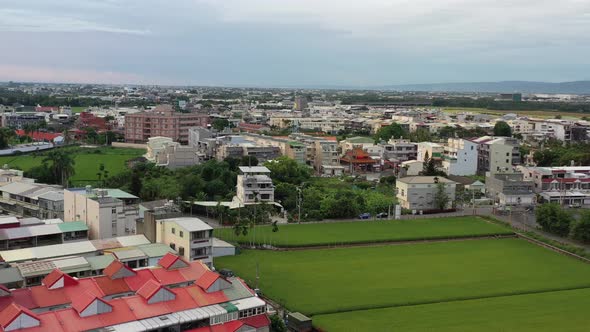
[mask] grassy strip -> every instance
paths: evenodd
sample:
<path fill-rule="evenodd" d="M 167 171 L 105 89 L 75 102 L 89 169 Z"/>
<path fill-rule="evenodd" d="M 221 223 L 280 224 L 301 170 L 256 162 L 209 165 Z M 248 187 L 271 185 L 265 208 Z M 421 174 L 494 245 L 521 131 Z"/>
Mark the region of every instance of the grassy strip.
<path fill-rule="evenodd" d="M 590 304 L 590 289 L 573 290 L 480 299 L 443 303 L 350 312 L 341 314 L 319 315 L 313 317 L 314 326 L 327 331 L 353 331 L 357 330 L 376 331 L 467 331 L 522 331 L 526 332 L 551 331 L 586 331 L 588 327 L 587 309 Z"/>
<path fill-rule="evenodd" d="M 247 236 L 236 236 L 231 228 L 218 229 L 214 231 L 215 235 L 227 241 L 242 244 L 253 244 L 261 245 L 266 244 L 283 248 L 292 248 L 318 246 L 338 246 L 350 244 L 357 244 L 382 243 L 398 241 L 420 241 L 438 239 L 455 239 L 515 234 L 509 228 L 489 223 L 478 217 L 466 216 L 460 217 L 424 219 L 356 222 L 343 222 L 283 225 L 279 227 L 279 232 L 272 232 L 272 226 L 258 226 L 250 230 Z"/>

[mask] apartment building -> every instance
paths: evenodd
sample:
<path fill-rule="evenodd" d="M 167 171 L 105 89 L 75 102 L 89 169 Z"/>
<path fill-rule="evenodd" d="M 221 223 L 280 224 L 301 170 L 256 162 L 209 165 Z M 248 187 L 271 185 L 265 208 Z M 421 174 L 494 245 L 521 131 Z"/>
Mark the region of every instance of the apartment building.
<path fill-rule="evenodd" d="M 236 197 L 243 205 L 254 204 L 261 202 L 274 202 L 274 186 L 269 175 L 270 171 L 267 167 L 261 166 L 249 167 L 241 166 L 239 169 L 239 173 L 237 179 Z"/>
<path fill-rule="evenodd" d="M 437 209 L 435 198 L 438 190 L 438 184 L 443 183 L 445 191 L 449 198 L 446 208 L 452 208 L 455 197 L 456 187 L 457 183 L 448 179 L 443 177 L 423 176 L 411 176 L 397 179 L 396 183 L 397 197 L 402 208 L 418 211 L 423 211 Z"/>
<path fill-rule="evenodd" d="M 530 167 L 520 166 L 519 170 L 523 175 L 525 180 L 532 181 L 535 194 L 539 194 L 543 202 L 559 203 L 565 205 L 573 205 L 577 206 L 590 205 L 590 166 L 552 167 Z"/>
<path fill-rule="evenodd" d="M 66 222 L 75 221 L 85 221 L 89 228 L 89 239 L 101 239 L 134 234 L 136 230 L 136 222 L 139 217 L 139 211 L 138 206 L 139 198 L 135 196 L 118 189 L 94 189 L 89 186 L 85 188 L 71 188 L 64 190 L 64 219 Z"/>
<path fill-rule="evenodd" d="M 437 162 L 442 162 L 443 157 L 444 153 L 444 147 L 438 143 L 428 142 L 421 142 L 417 144 L 417 160 L 424 162 L 427 155 L 431 159 Z"/>
<path fill-rule="evenodd" d="M 15 182 L 28 183 L 34 183 L 35 179 L 24 177 L 24 173 L 22 170 L 8 169 L 8 165 L 4 165 L 2 169 L 0 169 L 0 186 L 3 186 L 7 184 Z"/>
<path fill-rule="evenodd" d="M 485 184 L 486 192 L 486 196 L 494 200 L 494 202 L 503 205 L 532 205 L 535 201 L 534 183 L 529 180 L 525 180 L 522 173 L 508 171 L 510 172 L 489 172 L 486 178 Z"/>
<path fill-rule="evenodd" d="M 518 139 L 507 137 L 500 137 L 484 136 L 470 141 L 478 144 L 478 174 L 485 174 L 486 172 L 501 173 L 512 170 L 514 166 L 519 165 L 521 161 Z"/>
<path fill-rule="evenodd" d="M 188 262 L 199 260 L 211 267 L 212 265 L 213 228 L 198 218 L 190 217 L 178 217 L 166 219 L 156 219 L 156 242 L 163 243 L 169 246 Z"/>
<path fill-rule="evenodd" d="M 457 138 L 449 138 L 448 143 L 444 148 L 442 167 L 446 174 L 463 176 L 468 175 L 473 175 L 477 173 L 478 151 L 478 144 L 469 140 Z"/>
<path fill-rule="evenodd" d="M 545 120 L 529 120 L 530 124 L 534 126 L 533 132 L 533 136 L 539 140 L 543 140 L 549 138 L 553 138 L 565 142 L 585 141 L 589 139 L 588 134 L 589 128 L 571 120 L 553 119 L 547 119 Z"/>
<path fill-rule="evenodd" d="M 45 118 L 45 114 L 39 113 L 33 113 L 20 112 L 16 113 L 2 113 L 2 127 L 7 127 L 15 129 L 22 129 L 28 125 L 34 125 L 46 122 Z"/>
<path fill-rule="evenodd" d="M 84 222 L 77 222 L 63 223 L 60 219 L 44 220 L 33 218 L 18 219 L 14 217 L 0 217 L 0 250 L 9 250 L 49 245 L 85 240 L 88 240 L 88 228 Z"/>
<path fill-rule="evenodd" d="M 146 143 L 150 137 L 162 136 L 171 138 L 174 141 L 185 144 L 189 143 L 189 128 L 194 127 L 206 127 L 210 120 L 209 116 L 205 114 L 193 113 L 184 113 L 176 112 L 172 106 L 168 105 L 158 105 L 154 109 L 127 115 L 125 117 L 125 141 L 131 143 Z"/>
<path fill-rule="evenodd" d="M 335 133 L 346 129 L 346 119 L 341 117 L 324 117 L 271 117 L 269 121 L 269 125 L 282 129 L 295 127 L 293 128 L 315 130 L 327 133 Z"/>
<path fill-rule="evenodd" d="M 417 160 L 417 144 L 413 143 L 406 139 L 399 139 L 391 138 L 387 143 L 382 145 L 383 147 L 383 154 L 382 159 L 386 162 L 392 163 L 394 167 L 398 166 L 403 162 L 410 160 Z"/>

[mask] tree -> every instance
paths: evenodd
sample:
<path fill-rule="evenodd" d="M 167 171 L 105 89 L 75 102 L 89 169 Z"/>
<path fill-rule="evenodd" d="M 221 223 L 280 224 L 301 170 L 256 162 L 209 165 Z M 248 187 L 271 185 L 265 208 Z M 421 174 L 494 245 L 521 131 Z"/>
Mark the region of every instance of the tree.
<path fill-rule="evenodd" d="M 8 148 L 11 139 L 15 136 L 15 132 L 11 129 L 9 128 L 0 128 L 0 149 L 4 149 Z"/>
<path fill-rule="evenodd" d="M 512 133 L 511 128 L 505 121 L 499 121 L 495 124 L 493 132 L 494 131 L 494 136 L 502 136 L 511 137 Z"/>
<path fill-rule="evenodd" d="M 392 123 L 391 125 L 382 127 L 378 130 L 375 136 L 375 141 L 378 142 L 383 141 L 387 142 L 390 138 L 395 138 L 406 137 L 407 133 L 400 125 L 396 123 Z"/>
<path fill-rule="evenodd" d="M 287 328 L 284 322 L 280 317 L 278 314 L 273 314 L 275 315 L 270 316 L 271 325 L 270 326 L 270 331 L 273 332 L 287 332 Z"/>
<path fill-rule="evenodd" d="M 230 127 L 230 122 L 226 119 L 220 118 L 216 118 L 218 119 L 213 120 L 212 125 L 213 128 L 218 131 L 222 131 L 224 129 L 228 127 Z"/>
<path fill-rule="evenodd" d="M 69 178 L 75 174 L 75 162 L 71 155 L 61 150 L 54 150 L 49 152 L 43 162 L 45 165 L 45 167 L 49 167 L 55 183 L 61 184 L 62 186 L 66 187 L 68 183 Z M 51 165 L 47 164 L 51 163 Z"/>
<path fill-rule="evenodd" d="M 255 156 L 243 156 L 240 162 L 240 165 L 243 166 L 258 166 L 259 161 L 258 160 Z"/>
<path fill-rule="evenodd" d="M 571 232 L 571 236 L 575 239 L 586 243 L 590 242 L 590 211 L 586 211 L 580 215 L 580 219 L 576 222 L 572 224 Z"/>
<path fill-rule="evenodd" d="M 290 158 L 285 156 L 281 156 L 271 161 L 267 161 L 264 165 L 271 171 L 270 175 L 273 180 L 279 182 L 284 182 L 293 184 L 297 185 L 302 183 L 310 178 L 311 173 L 310 169 L 306 166 L 298 163 L 294 160 Z"/>
<path fill-rule="evenodd" d="M 536 210 L 536 220 L 539 225 L 546 231 L 562 236 L 567 236 L 569 233 L 571 224 L 573 219 L 571 215 L 566 211 L 557 203 L 547 203 L 539 206 Z"/>
<path fill-rule="evenodd" d="M 419 173 L 423 176 L 446 176 L 445 172 L 441 170 L 440 170 L 438 165 L 434 159 L 430 158 L 428 151 L 425 154 L 423 165 L 423 170 Z"/>
<path fill-rule="evenodd" d="M 445 184 L 440 182 L 437 182 L 438 179 L 435 178 L 435 184 L 436 182 L 437 184 L 437 190 L 434 197 L 435 206 L 440 210 L 445 210 L 450 200 L 449 196 L 446 192 Z"/>

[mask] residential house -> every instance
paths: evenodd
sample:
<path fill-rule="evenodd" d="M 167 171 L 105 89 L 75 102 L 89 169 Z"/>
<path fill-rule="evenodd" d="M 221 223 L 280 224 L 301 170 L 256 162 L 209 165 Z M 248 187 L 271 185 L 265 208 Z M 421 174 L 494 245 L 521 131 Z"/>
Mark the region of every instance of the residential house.
<path fill-rule="evenodd" d="M 442 167 L 446 174 L 451 175 L 458 175 L 462 176 L 467 175 L 473 175 L 477 173 L 478 149 L 478 144 L 469 140 L 457 138 L 449 138 L 448 143 L 444 148 Z"/>
<path fill-rule="evenodd" d="M 436 200 L 436 196 L 440 186 L 444 186 L 444 193 L 448 196 L 448 201 L 445 207 L 447 209 L 452 208 L 455 197 L 457 183 L 448 179 L 443 177 L 427 176 L 411 176 L 397 179 L 396 183 L 397 197 L 402 208 L 417 211 L 425 211 L 439 209 Z"/>
<path fill-rule="evenodd" d="M 175 217 L 177 218 L 159 219 L 156 222 L 156 239 L 158 243 L 163 243 L 178 252 L 179 256 L 190 262 L 195 260 L 199 260 L 211 267 L 213 262 L 212 258 L 213 252 L 212 248 L 213 242 L 213 228 L 198 218 L 190 217 Z"/>

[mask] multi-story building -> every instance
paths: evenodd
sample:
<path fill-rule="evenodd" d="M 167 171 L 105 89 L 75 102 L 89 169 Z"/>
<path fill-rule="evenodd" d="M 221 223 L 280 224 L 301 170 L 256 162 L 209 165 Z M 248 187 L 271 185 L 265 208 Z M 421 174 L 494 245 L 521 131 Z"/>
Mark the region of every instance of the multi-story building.
<path fill-rule="evenodd" d="M 535 201 L 535 195 L 533 181 L 525 180 L 522 173 L 514 172 L 506 172 L 502 173 L 496 172 L 489 172 L 486 178 L 485 184 L 486 192 L 486 196 L 492 199 L 497 203 L 501 205 L 532 205 Z"/>
<path fill-rule="evenodd" d="M 513 167 L 520 164 L 521 160 L 518 139 L 507 137 L 497 137 L 485 136 L 471 140 L 478 145 L 478 174 L 485 174 L 486 172 L 499 173 L 504 173 L 513 169 Z"/>
<path fill-rule="evenodd" d="M 17 113 L 2 113 L 2 127 L 7 127 L 15 129 L 22 129 L 28 125 L 36 125 L 41 123 L 45 123 L 45 114 L 19 112 Z"/>
<path fill-rule="evenodd" d="M 177 218 L 159 219 L 156 222 L 156 242 L 168 245 L 177 252 L 182 257 L 188 261 L 199 260 L 212 267 L 212 248 L 213 228 L 198 218 L 190 217 L 175 217 Z"/>
<path fill-rule="evenodd" d="M 21 170 L 9 169 L 7 165 L 3 165 L 5 166 L 0 170 L 0 186 L 3 186 L 7 184 L 15 182 L 28 183 L 34 183 L 35 179 L 24 177 L 24 172 Z"/>
<path fill-rule="evenodd" d="M 73 221 L 85 221 L 89 228 L 89 235 L 90 239 L 101 239 L 133 234 L 135 234 L 136 226 L 136 222 L 139 217 L 139 213 L 138 206 L 139 198 L 135 196 L 118 189 L 92 189 L 89 185 L 85 188 L 69 188 L 64 191 L 64 219 L 66 222 Z"/>
<path fill-rule="evenodd" d="M 410 160 L 417 160 L 417 145 L 409 140 L 405 139 L 395 139 L 393 138 L 389 140 L 387 144 L 383 144 L 383 152 L 382 161 L 392 163 L 394 167 L 398 167 L 401 163 Z"/>
<path fill-rule="evenodd" d="M 241 166 L 239 169 L 239 173 L 237 179 L 237 187 L 236 194 L 237 198 L 243 205 L 252 204 L 256 204 L 262 202 L 268 202 L 266 203 L 274 202 L 274 187 L 271 179 L 269 175 L 270 171 L 267 167 L 261 166 L 249 167 Z"/>
<path fill-rule="evenodd" d="M 397 179 L 396 183 L 397 197 L 402 208 L 419 211 L 431 210 L 440 208 L 436 204 L 436 197 L 439 184 L 444 185 L 445 192 L 448 197 L 447 208 L 452 208 L 455 197 L 456 187 L 457 183 L 448 179 L 443 177 L 425 176 L 411 176 Z"/>
<path fill-rule="evenodd" d="M 424 162 L 427 156 L 432 160 L 438 162 L 442 162 L 443 157 L 444 153 L 444 147 L 438 143 L 426 142 L 417 143 L 417 160 Z"/>
<path fill-rule="evenodd" d="M 29 216 L 47 219 L 56 218 L 63 218 L 63 190 L 61 186 L 44 184 L 33 183 L 29 181 L 23 182 L 12 182 L 0 187 L 1 198 L 0 199 L 0 207 L 4 210 L 22 216 Z"/>
<path fill-rule="evenodd" d="M 540 197 L 544 202 L 559 203 L 563 205 L 573 205 L 577 206 L 590 205 L 590 166 L 568 167 L 528 167 L 520 166 L 519 170 L 523 175 L 525 180 L 533 182 L 534 187 L 534 192 L 540 195 Z"/>
<path fill-rule="evenodd" d="M 533 134 L 538 140 L 543 140 L 549 138 L 553 138 L 564 142 L 581 141 L 587 141 L 590 137 L 588 137 L 588 127 L 571 120 L 551 119 L 547 119 L 545 120 L 529 120 L 530 124 L 534 125 Z"/>
<path fill-rule="evenodd" d="M 146 143 L 150 137 L 161 136 L 172 138 L 173 140 L 187 145 L 189 141 L 189 128 L 194 127 L 206 127 L 210 120 L 208 115 L 197 113 L 183 113 L 177 112 L 169 105 L 160 105 L 151 110 L 125 115 L 125 138 L 126 142 L 135 143 Z"/>
<path fill-rule="evenodd" d="M 39 332 L 44 331 L 110 331 L 114 332 L 133 331 L 238 331 L 269 332 L 270 321 L 266 314 L 266 302 L 260 298 L 239 277 L 225 277 L 213 271 L 200 261 L 189 262 L 173 254 L 167 254 L 158 261 L 158 266 L 150 269 L 136 269 L 126 266 L 119 260 L 112 261 L 104 270 L 104 275 L 84 278 L 75 278 L 58 268 L 53 269 L 37 286 L 11 290 L 0 286 L 0 330 L 5 331 Z"/>
<path fill-rule="evenodd" d="M 451 175 L 458 175 L 462 176 L 467 175 L 473 175 L 477 173 L 478 149 L 478 144 L 468 140 L 457 138 L 449 138 L 448 143 L 444 148 L 444 152 L 442 166 L 446 174 Z"/>
<path fill-rule="evenodd" d="M 148 161 L 153 162 L 158 166 L 166 167 L 172 169 L 196 165 L 200 163 L 197 147 L 189 145 L 182 145 L 177 142 L 173 142 L 171 138 L 165 137 L 152 137 L 148 139 L 147 149 L 147 153 L 145 156 Z"/>

